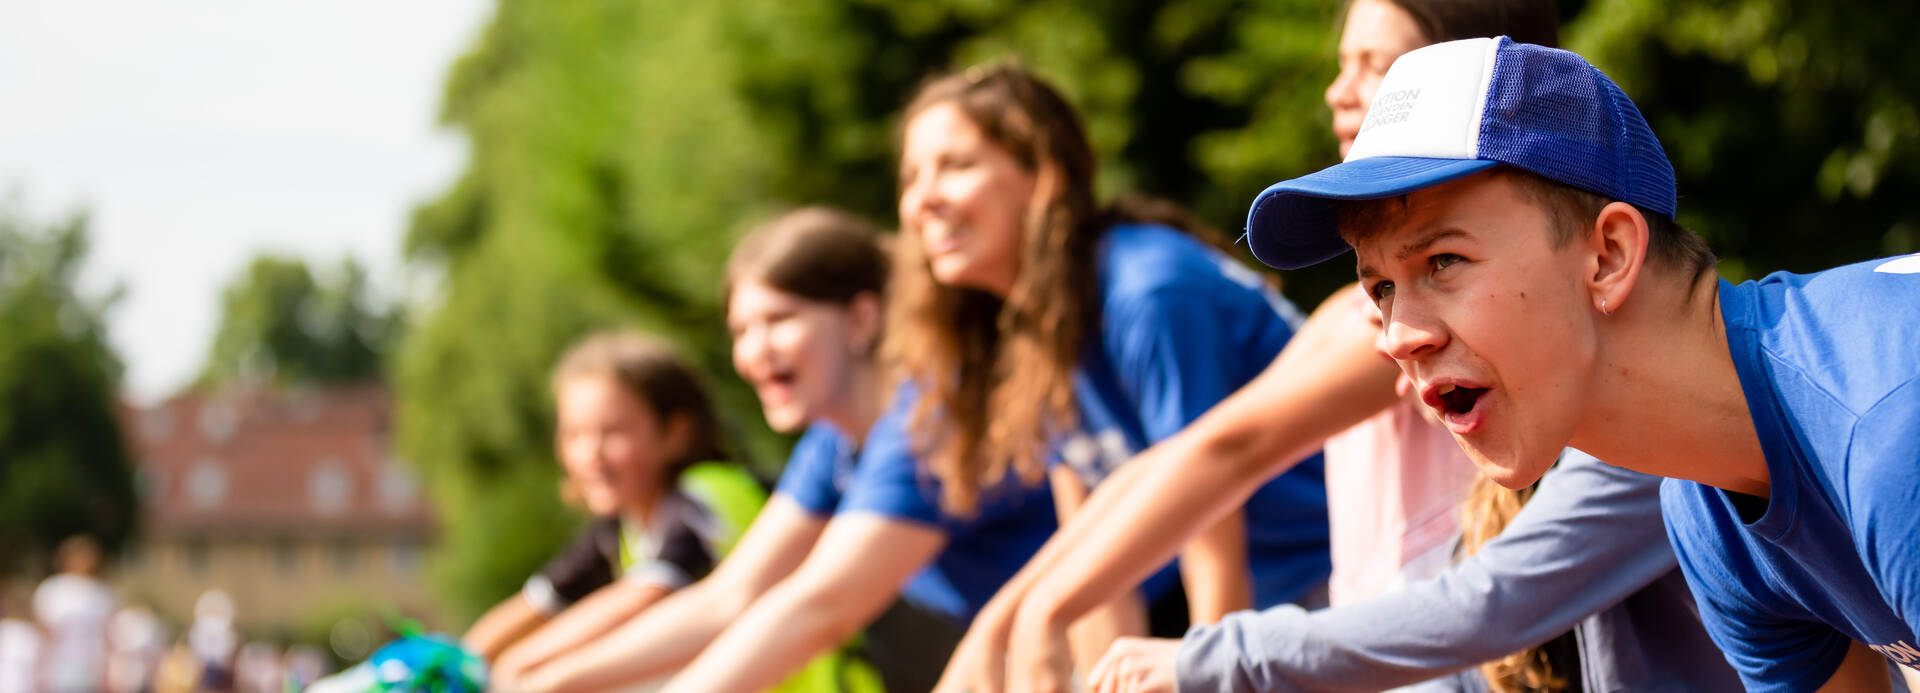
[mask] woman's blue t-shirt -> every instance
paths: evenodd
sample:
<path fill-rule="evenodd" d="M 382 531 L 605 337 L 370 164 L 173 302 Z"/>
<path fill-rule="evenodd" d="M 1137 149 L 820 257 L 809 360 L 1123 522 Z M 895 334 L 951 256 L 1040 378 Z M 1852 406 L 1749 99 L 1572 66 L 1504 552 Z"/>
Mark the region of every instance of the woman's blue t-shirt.
<path fill-rule="evenodd" d="M 1161 226 L 1123 225 L 1111 228 L 1100 249 L 1100 340 L 1087 346 L 1076 378 L 1081 428 L 1056 447 L 1056 459 L 1074 468 L 1092 486 L 1144 449 L 1176 433 L 1265 369 L 1290 339 L 1301 317 L 1299 311 L 1267 286 L 1261 275 L 1184 233 Z M 1317 453 L 1258 489 L 1244 507 L 1255 603 L 1260 608 L 1291 601 L 1324 581 L 1330 571 L 1325 490 L 1321 457 Z"/>
<path fill-rule="evenodd" d="M 1300 313 L 1266 286 L 1258 274 L 1181 232 L 1157 226 L 1123 225 L 1110 229 L 1099 250 L 1100 339 L 1089 343 L 1075 377 L 1081 426 L 1056 444 L 1052 460 L 1070 465 L 1093 485 L 1147 446 L 1170 436 L 1263 370 L 1290 338 Z M 966 622 L 1035 553 L 1057 526 L 1051 494 L 1045 484 L 1027 489 L 1010 480 L 986 492 L 979 513 L 965 519 L 941 511 L 938 484 L 918 466 L 906 431 L 914 394 L 904 388 L 858 448 L 825 423 L 813 425 L 796 447 L 776 490 L 816 515 L 865 510 L 937 527 L 948 534 L 948 548 L 910 581 L 902 594 L 911 602 Z M 1244 507 L 1256 606 L 1263 607 L 1294 600 L 1329 574 L 1325 489 L 1318 454 L 1260 488 Z M 1147 587 L 1156 594 L 1172 577 L 1165 571 Z"/>
<path fill-rule="evenodd" d="M 1003 584 L 1016 573 L 1056 529 L 1057 521 L 1050 489 L 1044 484 L 1028 489 L 1011 480 L 984 491 L 980 509 L 970 517 L 955 516 L 939 509 L 939 483 L 923 472 L 911 450 L 907 426 L 915 396 L 910 388 L 902 388 L 888 409 L 871 427 L 865 442 L 857 452 L 845 436 L 824 423 L 814 424 L 798 443 L 776 490 L 817 516 L 849 512 L 870 512 L 935 528 L 947 535 L 947 545 L 934 561 L 917 572 L 902 589 L 902 598 L 917 606 L 946 616 L 964 626 Z"/>

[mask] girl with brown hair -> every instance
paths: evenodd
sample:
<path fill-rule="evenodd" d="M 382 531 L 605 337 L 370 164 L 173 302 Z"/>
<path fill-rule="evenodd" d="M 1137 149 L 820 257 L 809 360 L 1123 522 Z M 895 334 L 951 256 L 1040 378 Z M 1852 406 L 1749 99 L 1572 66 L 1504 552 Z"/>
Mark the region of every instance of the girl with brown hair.
<path fill-rule="evenodd" d="M 564 472 L 564 495 L 595 518 L 569 546 L 527 581 L 522 591 L 488 611 L 463 637 L 469 647 L 492 662 L 495 675 L 507 680 L 601 635 L 706 574 L 750 521 L 764 494 L 739 466 L 726 464 L 711 403 L 699 376 L 665 343 L 637 332 L 615 331 L 591 335 L 574 344 L 557 363 L 550 381 L 556 404 L 555 451 Z"/>
<path fill-rule="evenodd" d="M 1071 515 L 1089 492 L 1136 452 L 1173 434 L 1260 371 L 1289 339 L 1299 314 L 1254 273 L 1194 236 L 1124 207 L 1101 207 L 1094 198 L 1095 159 L 1076 113 L 1052 87 L 1024 70 L 1005 66 L 972 70 L 929 83 L 905 111 L 902 143 L 899 264 L 886 353 L 921 396 L 903 403 L 915 452 L 938 483 L 946 512 L 967 513 L 992 489 L 1047 480 L 1062 517 Z M 1325 502 L 1317 458 L 1264 486 L 1246 505 L 1190 544 L 1180 565 L 1193 622 L 1209 622 L 1238 609 L 1314 598 L 1327 572 Z M 1104 638 L 1144 627 L 1120 611 L 1108 611 Z M 1103 648 L 1101 629 L 1089 625 L 1081 650 Z M 1148 580 L 1149 594 L 1168 580 Z"/>

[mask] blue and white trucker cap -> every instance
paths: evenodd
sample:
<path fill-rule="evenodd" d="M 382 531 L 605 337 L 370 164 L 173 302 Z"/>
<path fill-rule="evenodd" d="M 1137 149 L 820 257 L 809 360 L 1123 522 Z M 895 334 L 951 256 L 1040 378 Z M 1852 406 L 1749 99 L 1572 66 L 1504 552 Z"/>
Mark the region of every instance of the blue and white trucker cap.
<path fill-rule="evenodd" d="M 1500 39 L 1466 39 L 1423 47 L 1399 57 L 1382 80 L 1359 133 L 1344 162 L 1312 174 L 1271 185 L 1254 200 L 1247 222 L 1248 240 L 1257 259 L 1279 269 L 1299 269 L 1336 257 L 1351 248 L 1337 235 L 1337 201 L 1394 197 L 1506 164 L 1671 218 L 1676 208 L 1675 176 L 1668 158 L 1638 110 L 1617 85 L 1576 53 Z"/>

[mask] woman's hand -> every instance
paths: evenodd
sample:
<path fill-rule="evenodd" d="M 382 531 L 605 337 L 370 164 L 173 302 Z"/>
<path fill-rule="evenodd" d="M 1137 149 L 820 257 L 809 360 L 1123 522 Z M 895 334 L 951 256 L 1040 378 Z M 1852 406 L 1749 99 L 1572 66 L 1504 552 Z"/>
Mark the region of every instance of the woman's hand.
<path fill-rule="evenodd" d="M 1011 609 L 997 608 L 991 603 L 977 615 L 953 653 L 933 693 L 1001 693 L 1004 689 L 1007 645 L 1012 619 Z"/>
<path fill-rule="evenodd" d="M 1093 693 L 1175 693 L 1175 666 L 1181 641 L 1176 639 L 1134 638 L 1120 638 L 1091 670 L 1088 678 L 1089 690 Z"/>
<path fill-rule="evenodd" d="M 1033 615 L 1030 609 L 1023 609 L 1010 638 L 1006 660 L 1006 675 L 1010 683 L 1008 689 L 1013 693 L 1070 693 L 1074 665 L 1071 645 L 1068 636 L 1068 624 L 1062 624 L 1053 619 Z"/>

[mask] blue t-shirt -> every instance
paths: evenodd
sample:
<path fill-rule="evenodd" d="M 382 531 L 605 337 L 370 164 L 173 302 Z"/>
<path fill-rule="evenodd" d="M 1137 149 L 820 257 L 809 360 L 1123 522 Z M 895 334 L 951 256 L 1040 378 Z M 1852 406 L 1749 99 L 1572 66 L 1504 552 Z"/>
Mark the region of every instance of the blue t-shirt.
<path fill-rule="evenodd" d="M 1081 427 L 1055 448 L 1055 459 L 1074 468 L 1092 486 L 1140 451 L 1172 435 L 1267 368 L 1292 335 L 1301 314 L 1265 284 L 1261 276 L 1226 255 L 1178 231 L 1160 226 L 1122 225 L 1110 229 L 1099 250 L 1100 336 L 1084 350 L 1075 381 Z M 1258 489 L 1244 508 L 1254 600 L 1259 609 L 1290 601 L 1327 579 L 1330 569 L 1326 499 L 1321 457 L 1316 454 Z M 1149 594 L 1165 576 L 1148 583 Z"/>
<path fill-rule="evenodd" d="M 934 561 L 917 572 L 902 589 L 902 597 L 915 606 L 946 616 L 963 627 L 1006 581 L 1014 575 L 1058 527 L 1049 486 L 1023 488 L 1013 480 L 983 491 L 980 510 L 970 517 L 956 517 L 939 509 L 939 483 L 921 469 L 910 447 L 907 426 L 915 396 L 910 388 L 903 388 L 888 409 L 874 424 L 857 452 L 846 436 L 822 422 L 812 425 L 796 446 L 776 490 L 816 516 L 849 512 L 870 512 L 935 528 L 947 535 L 947 545 Z"/>
<path fill-rule="evenodd" d="M 983 490 L 977 512 L 964 517 L 946 513 L 940 506 L 940 483 L 922 468 L 912 451 L 908 426 L 917 394 L 910 387 L 901 387 L 888 410 L 873 424 L 839 508 L 839 512 L 869 512 L 924 525 L 946 533 L 947 545 L 933 562 L 911 577 L 901 593 L 907 601 L 967 624 L 992 596 L 1031 558 L 1058 527 L 1050 486 L 1043 483 L 1028 488 L 1012 477 Z"/>
<path fill-rule="evenodd" d="M 795 446 L 776 487 L 776 493 L 784 494 L 810 513 L 816 515 L 831 515 L 837 508 L 851 478 L 855 465 L 857 449 L 846 436 L 828 423 L 821 421 L 810 425 Z"/>
<path fill-rule="evenodd" d="M 1812 690 L 1825 682 L 1839 666 L 1852 640 L 1866 644 L 1897 663 L 1920 669 L 1915 625 L 1920 625 L 1920 444 L 1920 255 L 1846 266 L 1808 275 L 1779 274 L 1736 286 L 1721 282 L 1720 301 L 1730 349 L 1764 454 L 1770 480 L 1770 498 L 1758 499 L 1687 481 L 1667 480 L 1661 493 L 1669 535 L 1711 635 L 1752 691 Z"/>

